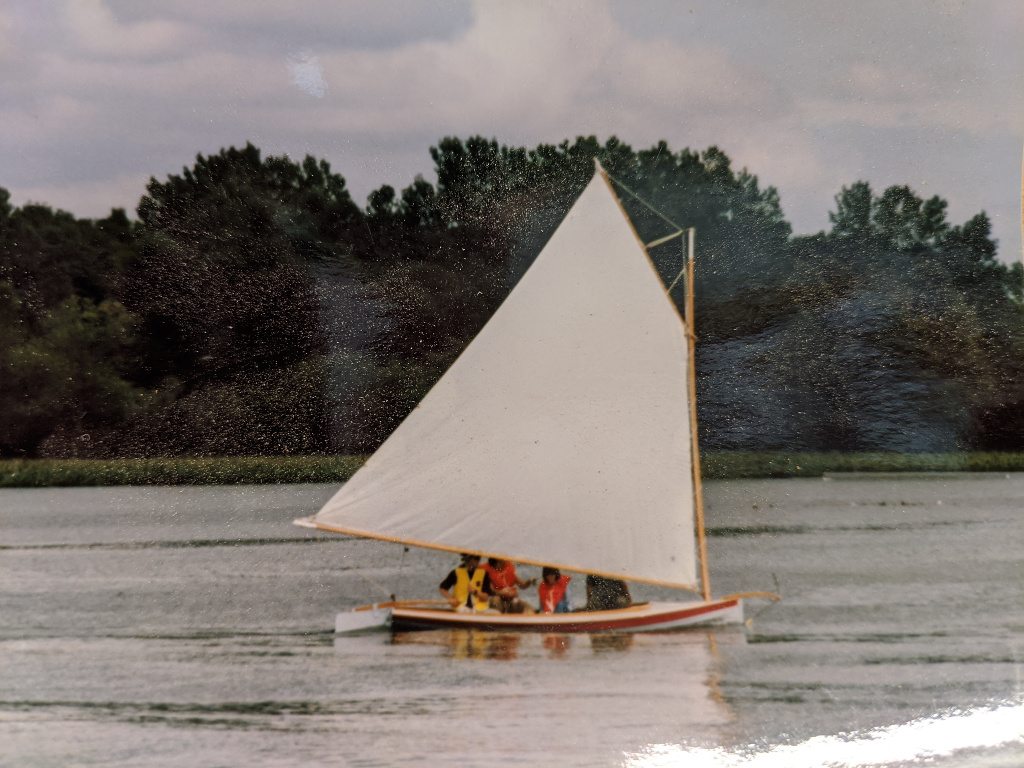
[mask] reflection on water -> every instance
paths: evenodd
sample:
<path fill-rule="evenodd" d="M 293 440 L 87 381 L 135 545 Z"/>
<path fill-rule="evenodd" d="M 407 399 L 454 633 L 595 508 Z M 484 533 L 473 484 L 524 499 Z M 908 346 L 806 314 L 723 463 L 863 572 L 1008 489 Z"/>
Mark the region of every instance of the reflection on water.
<path fill-rule="evenodd" d="M 413 646 L 438 648 L 444 657 L 455 659 L 479 659 L 509 661 L 519 659 L 522 648 L 525 656 L 538 655 L 534 652 L 539 647 L 547 658 L 568 658 L 577 641 L 583 649 L 588 646 L 593 654 L 618 653 L 628 652 L 638 644 L 642 646 L 668 645 L 690 649 L 692 666 L 694 650 L 706 663 L 699 666 L 710 668 L 712 659 L 716 659 L 720 640 L 728 645 L 741 645 L 746 643 L 746 635 L 740 628 L 725 628 L 710 630 L 685 630 L 639 634 L 619 632 L 595 633 L 540 633 L 462 629 L 447 629 L 375 633 L 376 637 L 393 646 Z M 346 653 L 351 645 L 360 643 L 360 636 L 342 635 L 335 637 L 333 643 L 336 650 Z"/>
<path fill-rule="evenodd" d="M 573 635 L 560 633 L 549 633 L 543 635 L 542 640 L 543 647 L 549 652 L 549 658 L 555 658 L 564 657 L 572 647 Z"/>
<path fill-rule="evenodd" d="M 590 634 L 591 649 L 596 653 L 628 651 L 633 646 L 634 636 L 632 633 L 608 633 L 604 634 Z"/>
<path fill-rule="evenodd" d="M 507 633 L 460 629 L 446 630 L 396 632 L 391 635 L 391 643 L 396 646 L 411 645 L 433 646 L 441 649 L 448 658 L 461 659 L 513 660 L 518 658 L 518 650 L 522 637 L 522 633 Z M 339 637 L 336 641 L 336 646 L 344 645 L 346 637 Z"/>
<path fill-rule="evenodd" d="M 334 637 L 332 651 L 339 664 L 351 669 L 360 665 L 401 675 L 388 692 L 421 716 L 402 722 L 409 742 L 417 743 L 425 754 L 434 754 L 432 718 L 442 713 L 446 732 L 482 729 L 489 734 L 485 752 L 504 763 L 530 765 L 614 765 L 622 758 L 622 739 L 634 744 L 658 743 L 660 735 L 684 733 L 698 744 L 713 744 L 729 738 L 736 717 L 717 685 L 723 661 L 716 648 L 742 649 L 747 638 L 741 628 L 716 628 L 713 632 L 686 630 L 665 633 L 603 634 L 532 633 L 449 629 Z M 443 752 L 452 763 L 480 764 L 478 754 L 461 755 L 457 748 L 446 745 Z M 488 711 L 482 714 L 477 703 L 486 696 Z M 501 711 L 499 721 L 486 713 Z"/>

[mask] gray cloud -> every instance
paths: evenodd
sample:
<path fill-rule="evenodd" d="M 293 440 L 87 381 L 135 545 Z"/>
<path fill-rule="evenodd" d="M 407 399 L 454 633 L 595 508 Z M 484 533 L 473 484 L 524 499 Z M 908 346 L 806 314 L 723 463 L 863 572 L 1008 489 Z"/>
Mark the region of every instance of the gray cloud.
<path fill-rule="evenodd" d="M 466 30 L 472 21 L 471 3 L 467 0 L 295 0 L 291 2 L 271 2 L 180 0 L 170 3 L 159 0 L 108 0 L 107 4 L 121 24 L 135 24 L 170 21 L 201 30 L 215 37 L 223 48 L 235 51 L 250 50 L 255 47 L 269 53 L 284 54 L 298 47 L 359 49 L 394 48 L 428 39 L 449 40 Z"/>
<path fill-rule="evenodd" d="M 428 146 L 445 135 L 484 134 L 515 145 L 555 142 L 581 134 L 616 135 L 637 147 L 665 138 L 674 148 L 718 146 L 780 191 L 785 210 L 799 233 L 825 228 L 833 196 L 843 184 L 866 178 L 876 189 L 907 182 L 920 194 L 945 196 L 957 223 L 983 208 L 993 216 L 1004 259 L 1020 256 L 1020 126 L 1024 121 L 1019 40 L 1024 29 L 1024 7 L 996 0 L 835 3 L 734 0 L 595 2 L 344 2 L 240 3 L 53 0 L 11 3 L 0 10 L 0 184 L 11 190 L 16 203 L 36 199 L 86 215 L 104 215 L 112 205 L 133 208 L 149 176 L 178 172 L 196 156 L 250 140 L 268 153 L 325 157 L 347 178 L 358 200 L 383 182 L 404 187 L 416 173 L 430 174 Z"/>

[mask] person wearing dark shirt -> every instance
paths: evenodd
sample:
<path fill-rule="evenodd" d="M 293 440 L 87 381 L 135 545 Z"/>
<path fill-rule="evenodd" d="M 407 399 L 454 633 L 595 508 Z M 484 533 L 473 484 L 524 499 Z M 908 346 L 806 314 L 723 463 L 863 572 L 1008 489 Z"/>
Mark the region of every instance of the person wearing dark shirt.
<path fill-rule="evenodd" d="M 594 575 L 588 575 L 586 579 L 586 586 L 587 602 L 585 610 L 589 611 L 610 610 L 628 607 L 633 604 L 627 584 L 621 580 L 610 579 Z"/>
<path fill-rule="evenodd" d="M 455 611 L 483 611 L 488 608 L 492 590 L 488 573 L 480 565 L 479 555 L 464 554 L 460 565 L 450 572 L 443 582 L 439 585 L 439 591 Z"/>

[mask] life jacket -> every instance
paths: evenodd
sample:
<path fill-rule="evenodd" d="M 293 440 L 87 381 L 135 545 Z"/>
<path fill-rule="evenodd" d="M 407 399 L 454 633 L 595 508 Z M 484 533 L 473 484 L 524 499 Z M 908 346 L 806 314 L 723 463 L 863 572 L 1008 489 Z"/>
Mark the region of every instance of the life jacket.
<path fill-rule="evenodd" d="M 553 613 L 557 605 L 561 602 L 565 595 L 569 583 L 572 577 L 567 575 L 561 575 L 553 586 L 542 580 L 537 587 L 540 600 L 541 613 Z"/>
<path fill-rule="evenodd" d="M 483 567 L 477 567 L 471 576 L 466 567 L 459 567 L 455 569 L 456 581 L 452 591 L 454 597 L 459 601 L 459 605 L 464 606 L 469 604 L 470 586 L 481 589 L 487 572 Z M 473 608 L 477 611 L 483 611 L 489 607 L 486 597 L 482 600 L 474 596 Z"/>
<path fill-rule="evenodd" d="M 491 588 L 496 593 L 507 588 L 512 588 L 511 598 L 518 595 L 517 580 L 514 564 L 510 561 L 506 560 L 500 570 L 486 562 L 480 567 L 486 570 L 490 577 Z"/>

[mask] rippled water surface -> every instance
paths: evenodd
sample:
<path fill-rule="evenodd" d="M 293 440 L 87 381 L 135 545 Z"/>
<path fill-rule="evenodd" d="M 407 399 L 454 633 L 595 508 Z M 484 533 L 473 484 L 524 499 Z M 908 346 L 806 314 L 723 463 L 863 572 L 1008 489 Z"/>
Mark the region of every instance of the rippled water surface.
<path fill-rule="evenodd" d="M 782 591 L 781 604 L 748 603 L 749 627 L 650 635 L 586 635 L 438 632 L 335 638 L 330 630 L 336 611 L 396 594 L 407 598 L 436 597 L 436 585 L 453 565 L 451 555 L 312 532 L 291 525 L 292 518 L 311 514 L 335 489 L 325 486 L 0 490 L 0 765 L 340 766 L 528 765 L 701 766 L 908 765 L 925 756 L 936 766 L 1018 766 L 1024 763 L 1024 522 L 1024 477 L 1016 475 L 904 476 L 712 482 L 707 489 L 712 580 L 716 595 L 749 590 Z M 636 598 L 675 597 L 666 590 L 633 585 Z"/>

